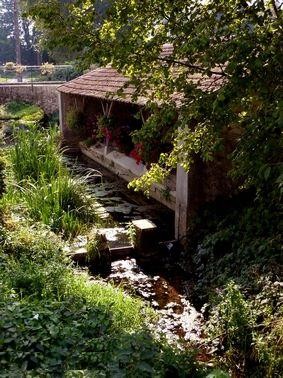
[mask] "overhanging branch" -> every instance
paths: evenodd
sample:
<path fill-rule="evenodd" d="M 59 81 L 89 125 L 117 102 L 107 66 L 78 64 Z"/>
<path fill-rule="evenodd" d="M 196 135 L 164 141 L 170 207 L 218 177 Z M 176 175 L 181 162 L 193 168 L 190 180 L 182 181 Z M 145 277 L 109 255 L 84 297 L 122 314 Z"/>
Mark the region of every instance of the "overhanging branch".
<path fill-rule="evenodd" d="M 163 58 L 159 57 L 158 60 L 166 62 L 166 63 L 179 65 L 194 69 L 201 72 L 206 72 L 211 74 L 220 76 L 225 77 L 227 76 L 225 72 L 221 69 L 221 71 L 208 70 L 200 66 L 191 64 L 185 61 L 180 61 L 168 58 Z"/>

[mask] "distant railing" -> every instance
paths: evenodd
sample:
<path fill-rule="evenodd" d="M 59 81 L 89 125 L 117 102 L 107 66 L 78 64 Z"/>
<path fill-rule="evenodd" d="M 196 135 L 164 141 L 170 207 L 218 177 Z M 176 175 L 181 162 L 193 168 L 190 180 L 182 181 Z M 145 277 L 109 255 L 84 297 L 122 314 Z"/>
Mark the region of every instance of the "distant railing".
<path fill-rule="evenodd" d="M 13 65 L 13 62 L 5 65 L 0 66 L 0 84 L 27 83 L 52 82 L 57 82 L 68 81 L 82 74 L 76 70 L 73 65 L 62 65 L 44 64 L 40 66 L 21 66 Z"/>

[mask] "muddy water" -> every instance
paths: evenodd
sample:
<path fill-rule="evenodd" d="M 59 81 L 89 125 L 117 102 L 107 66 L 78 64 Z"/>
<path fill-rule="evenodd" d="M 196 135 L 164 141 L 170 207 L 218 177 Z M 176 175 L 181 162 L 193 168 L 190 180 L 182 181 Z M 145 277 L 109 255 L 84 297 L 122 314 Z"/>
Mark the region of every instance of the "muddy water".
<path fill-rule="evenodd" d="M 183 288 L 179 285 L 174 285 L 165 278 L 160 275 L 155 275 L 144 270 L 139 265 L 134 257 L 129 259 L 116 261 L 112 263 L 111 273 L 106 280 L 122 286 L 129 292 L 133 293 L 147 301 L 158 312 L 160 316 L 156 330 L 162 333 L 172 340 L 182 339 L 186 341 L 198 341 L 201 337 L 201 330 L 202 318 L 201 314 L 197 312 L 190 302 L 182 292 L 185 291 L 186 281 L 182 282 Z"/>
<path fill-rule="evenodd" d="M 170 340 L 198 341 L 201 337 L 201 326 L 203 322 L 202 315 L 194 308 L 189 300 L 190 284 L 185 278 L 182 272 L 176 263 L 179 251 L 174 244 L 169 242 L 164 244 L 157 258 L 153 261 L 144 261 L 135 256 L 130 256 L 124 259 L 112 262 L 110 275 L 101 280 L 123 286 L 128 293 L 134 294 L 148 302 L 160 315 L 157 330 L 164 334 Z M 147 218 L 153 221 L 158 227 L 160 241 L 173 240 L 174 213 L 153 200 L 151 200 L 128 190 L 125 183 L 87 158 L 81 156 L 75 160 L 69 157 L 66 161 L 67 165 L 79 176 L 87 176 L 88 190 L 97 200 L 101 215 L 114 221 L 116 226 L 122 229 L 130 220 Z"/>

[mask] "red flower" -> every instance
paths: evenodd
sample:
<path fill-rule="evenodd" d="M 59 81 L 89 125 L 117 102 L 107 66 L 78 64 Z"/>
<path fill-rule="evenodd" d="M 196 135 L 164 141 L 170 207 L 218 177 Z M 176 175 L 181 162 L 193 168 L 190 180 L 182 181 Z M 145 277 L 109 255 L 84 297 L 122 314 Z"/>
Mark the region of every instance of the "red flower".
<path fill-rule="evenodd" d="M 141 157 L 142 151 L 142 145 L 143 144 L 139 143 L 135 145 L 134 149 L 130 152 L 129 156 L 135 159 L 137 164 L 141 164 L 140 163 L 142 160 L 142 155 Z"/>

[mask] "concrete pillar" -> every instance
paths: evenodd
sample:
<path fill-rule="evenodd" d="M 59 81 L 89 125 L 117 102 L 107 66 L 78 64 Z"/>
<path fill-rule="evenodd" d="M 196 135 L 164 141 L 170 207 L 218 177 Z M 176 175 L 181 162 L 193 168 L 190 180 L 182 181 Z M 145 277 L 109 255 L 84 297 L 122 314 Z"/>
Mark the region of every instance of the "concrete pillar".
<path fill-rule="evenodd" d="M 191 166 L 188 174 L 181 166 L 177 166 L 176 185 L 176 196 L 175 219 L 175 238 L 179 240 L 188 235 L 190 230 L 189 228 L 192 220 L 196 215 L 200 207 L 205 202 L 205 198 L 203 190 L 204 188 L 204 167 L 203 162 L 196 157 L 194 162 Z"/>
<path fill-rule="evenodd" d="M 59 123 L 61 135 L 64 135 L 64 125 L 63 127 L 64 119 L 64 112 L 65 114 L 64 103 L 63 94 L 62 92 L 58 92 L 58 97 L 59 115 Z"/>
<path fill-rule="evenodd" d="M 142 219 L 140 220 L 133 220 L 132 223 L 134 227 L 135 231 L 135 239 L 134 246 L 136 250 L 138 255 L 143 256 L 150 256 L 154 252 L 156 253 L 158 243 L 157 226 L 151 221 L 147 219 Z"/>
<path fill-rule="evenodd" d="M 176 196 L 175 219 L 175 238 L 178 240 L 185 236 L 187 232 L 188 227 L 189 199 L 189 175 L 179 164 L 177 168 L 176 181 Z"/>

